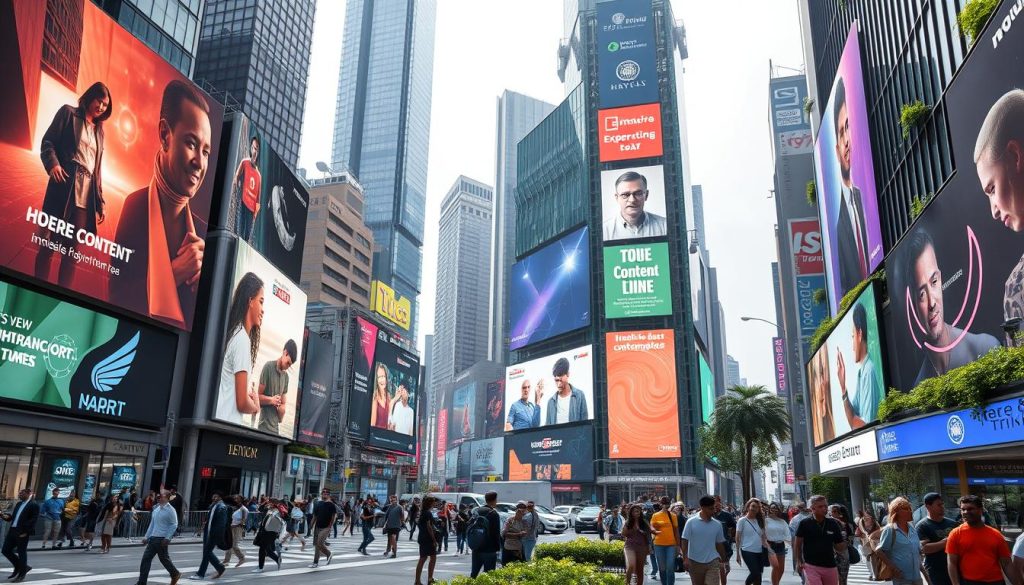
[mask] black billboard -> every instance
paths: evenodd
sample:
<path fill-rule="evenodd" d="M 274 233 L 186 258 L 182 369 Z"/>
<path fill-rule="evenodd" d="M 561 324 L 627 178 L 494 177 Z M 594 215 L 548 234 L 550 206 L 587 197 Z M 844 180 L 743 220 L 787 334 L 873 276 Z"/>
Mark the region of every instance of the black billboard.
<path fill-rule="evenodd" d="M 331 393 L 334 383 L 334 372 L 333 347 L 331 343 L 305 329 L 307 339 L 302 367 L 302 376 L 297 441 L 322 447 L 326 446 L 330 414 Z"/>
<path fill-rule="evenodd" d="M 593 430 L 590 424 L 545 428 L 537 431 L 510 433 L 505 436 L 505 473 L 508 481 L 564 481 L 587 482 L 594 480 L 594 469 Z"/>

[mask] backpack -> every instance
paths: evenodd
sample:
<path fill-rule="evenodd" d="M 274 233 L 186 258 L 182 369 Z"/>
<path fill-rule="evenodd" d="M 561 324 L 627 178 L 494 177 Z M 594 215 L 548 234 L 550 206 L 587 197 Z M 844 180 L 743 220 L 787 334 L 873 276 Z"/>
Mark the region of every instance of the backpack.
<path fill-rule="evenodd" d="M 479 551 L 487 546 L 488 537 L 490 533 L 490 519 L 485 515 L 475 510 L 468 522 L 466 530 L 466 541 L 471 550 Z"/>
<path fill-rule="evenodd" d="M 297 506 L 294 506 L 290 514 L 291 519 L 296 520 L 301 520 L 305 517 L 301 508 Z"/>

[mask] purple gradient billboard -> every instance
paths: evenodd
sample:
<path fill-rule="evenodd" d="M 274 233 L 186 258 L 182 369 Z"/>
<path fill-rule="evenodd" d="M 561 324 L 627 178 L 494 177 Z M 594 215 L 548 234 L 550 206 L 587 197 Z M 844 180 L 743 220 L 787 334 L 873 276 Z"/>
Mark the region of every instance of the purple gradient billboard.
<path fill-rule="evenodd" d="M 822 111 L 821 123 L 815 146 L 817 191 L 823 245 L 825 250 L 825 267 L 829 282 L 827 289 L 831 311 L 834 316 L 844 294 L 866 278 L 882 262 L 884 251 L 878 216 L 877 198 L 857 27 L 855 20 L 849 32 L 827 105 Z"/>

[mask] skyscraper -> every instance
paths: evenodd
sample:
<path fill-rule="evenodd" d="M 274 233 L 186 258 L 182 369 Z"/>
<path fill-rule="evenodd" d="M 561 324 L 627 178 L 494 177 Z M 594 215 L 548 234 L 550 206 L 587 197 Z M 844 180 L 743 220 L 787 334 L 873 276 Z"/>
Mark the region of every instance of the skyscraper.
<path fill-rule="evenodd" d="M 315 10 L 315 0 L 207 0 L 193 77 L 201 85 L 207 84 L 214 93 L 227 92 L 256 125 L 263 129 L 269 145 L 293 170 L 297 165 L 307 87 Z"/>
<path fill-rule="evenodd" d="M 536 125 L 554 109 L 554 105 L 514 92 L 506 90 L 497 100 L 496 148 L 496 170 L 492 227 L 490 295 L 488 321 L 490 329 L 486 359 L 504 363 L 507 354 L 508 300 L 508 280 L 510 271 L 515 259 L 515 233 L 516 227 L 515 196 L 517 181 L 517 145 Z"/>
<path fill-rule="evenodd" d="M 374 233 L 373 277 L 388 284 L 401 296 L 416 300 L 420 291 L 430 122 L 436 0 L 349 0 L 347 4 L 333 143 L 333 168 L 350 170 L 365 188 L 365 221 Z M 415 337 L 418 318 L 418 302 L 414 305 L 411 335 Z"/>
<path fill-rule="evenodd" d="M 493 188 L 460 175 L 442 202 L 438 243 L 437 286 L 431 386 L 436 389 L 478 361 L 486 359 L 488 338 L 489 257 L 493 208 Z"/>
<path fill-rule="evenodd" d="M 740 377 L 740 366 L 738 361 L 730 355 L 727 355 L 726 359 L 727 363 L 726 382 L 726 389 L 730 389 L 737 385 L 746 385 L 746 379 Z"/>
<path fill-rule="evenodd" d="M 93 0 L 96 4 L 136 37 L 142 41 L 185 75 L 190 76 L 194 62 L 201 18 L 203 14 L 203 0 L 108 0 Z"/>

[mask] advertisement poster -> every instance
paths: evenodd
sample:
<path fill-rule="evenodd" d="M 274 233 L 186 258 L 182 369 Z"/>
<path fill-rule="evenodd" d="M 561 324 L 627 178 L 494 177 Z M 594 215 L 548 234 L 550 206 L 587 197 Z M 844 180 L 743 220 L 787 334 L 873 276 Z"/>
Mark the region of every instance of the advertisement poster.
<path fill-rule="evenodd" d="M 437 417 L 437 425 L 436 438 L 437 446 L 436 461 L 443 462 L 447 448 L 448 411 L 446 408 L 439 411 Z"/>
<path fill-rule="evenodd" d="M 669 270 L 668 243 L 661 242 L 649 244 L 604 247 L 605 317 L 609 319 L 648 316 L 668 315 L 672 314 L 671 283 Z"/>
<path fill-rule="evenodd" d="M 887 460 L 1010 443 L 1024 441 L 1024 399 L 1017 397 L 987 404 L 977 415 L 970 409 L 935 414 L 888 426 L 877 431 L 878 455 L 880 460 Z"/>
<path fill-rule="evenodd" d="M 590 273 L 589 228 L 585 226 L 562 237 L 536 251 L 513 265 L 510 283 L 510 351 L 586 326 L 590 324 Z"/>
<path fill-rule="evenodd" d="M 178 336 L 159 329 L 137 325 L 40 294 L 0 280 L 0 381 L 0 402 L 30 409 L 44 409 L 69 416 L 156 427 L 165 425 Z"/>
<path fill-rule="evenodd" d="M 809 116 L 802 107 L 807 96 L 807 84 L 804 76 L 791 76 L 780 78 L 772 78 L 770 85 L 770 97 L 772 116 L 772 126 L 776 134 L 776 146 L 777 154 L 784 157 L 800 154 L 813 154 L 813 144 Z"/>
<path fill-rule="evenodd" d="M 828 302 L 814 302 L 814 291 L 827 288 L 824 272 L 825 268 L 819 220 L 815 217 L 789 220 L 789 231 L 792 254 L 800 337 L 804 349 L 803 356 L 809 355 L 809 339 L 816 330 L 818 325 L 829 313 Z"/>
<path fill-rule="evenodd" d="M 241 240 L 237 245 L 223 347 L 218 388 L 216 395 L 214 418 L 223 422 L 290 439 L 294 439 L 300 360 L 303 348 L 306 294 L 268 261 Z"/>
<path fill-rule="evenodd" d="M 505 389 L 506 416 L 506 432 L 591 420 L 593 416 L 593 347 L 588 345 L 570 350 L 553 354 L 506 368 Z"/>
<path fill-rule="evenodd" d="M 600 107 L 605 108 L 655 102 L 659 100 L 658 79 L 656 65 L 656 51 L 653 20 L 650 0 L 617 0 L 597 4 L 597 29 L 599 96 Z"/>
<path fill-rule="evenodd" d="M 641 167 L 625 168 L 601 172 L 601 196 L 603 217 L 602 232 L 603 241 L 652 238 L 667 235 L 666 198 L 663 165 Z"/>
<path fill-rule="evenodd" d="M 90 474 L 85 477 L 85 483 L 80 501 L 86 502 L 90 502 L 96 494 L 96 475 Z"/>
<path fill-rule="evenodd" d="M 392 324 L 407 332 L 410 328 L 412 321 L 412 303 L 409 298 L 401 296 L 393 289 L 382 282 L 375 280 L 371 282 L 371 310 L 385 318 Z"/>
<path fill-rule="evenodd" d="M 887 270 L 892 311 L 886 325 L 893 328 L 889 354 L 900 358 L 890 360 L 893 387 L 907 391 L 921 382 L 971 362 L 999 345 L 1007 345 L 1020 328 L 1014 320 L 1024 317 L 1024 170 L 1024 139 L 1019 130 L 1024 122 L 1024 39 L 1018 30 L 1006 33 L 996 25 L 1012 15 L 1013 3 L 1005 3 L 992 19 L 987 36 L 982 36 L 948 91 L 949 123 L 957 172 L 931 202 L 888 257 Z"/>
<path fill-rule="evenodd" d="M 598 110 L 599 162 L 609 162 L 662 156 L 663 150 L 660 103 Z"/>
<path fill-rule="evenodd" d="M 710 366 L 702 353 L 698 349 L 697 353 L 699 361 L 699 373 L 701 392 L 702 422 L 707 423 L 710 419 L 715 407 L 715 403 L 716 399 L 714 377 Z"/>
<path fill-rule="evenodd" d="M 126 489 L 130 490 L 136 486 L 137 478 L 137 472 L 135 468 L 131 466 L 114 466 L 112 469 L 112 475 L 111 486 L 112 494 L 117 494 Z"/>
<path fill-rule="evenodd" d="M 860 295 L 807 364 L 807 381 L 810 391 L 814 446 L 819 446 L 863 427 L 876 421 L 878 408 L 885 395 L 884 367 L 876 303 L 875 283 L 871 283 Z"/>
<path fill-rule="evenodd" d="M 786 355 L 785 338 L 773 337 L 772 340 L 773 364 L 776 382 L 776 392 L 778 396 L 784 397 L 788 396 L 789 390 L 789 385 L 786 368 Z"/>
<path fill-rule="evenodd" d="M 486 390 L 486 407 L 484 425 L 484 437 L 489 438 L 502 437 L 504 432 L 504 416 L 505 410 L 504 405 L 505 385 L 504 380 L 499 380 L 494 382 L 488 383 Z"/>
<path fill-rule="evenodd" d="M 279 269 L 294 283 L 300 280 L 309 198 L 304 182 L 290 171 L 286 163 L 266 143 L 264 134 L 247 116 L 236 112 L 224 131 L 230 132 L 230 146 L 225 156 L 223 174 L 219 176 L 224 192 L 220 223 L 245 241 Z"/>
<path fill-rule="evenodd" d="M 357 317 L 353 320 L 355 341 L 354 345 L 352 388 L 349 400 L 349 410 L 350 414 L 347 429 L 349 435 L 365 441 L 368 431 L 367 421 L 370 417 L 370 388 L 374 383 L 371 379 L 376 347 L 377 334 L 379 329 L 377 325 L 361 317 Z"/>
<path fill-rule="evenodd" d="M 386 330 L 380 329 L 377 333 L 376 349 L 374 354 L 373 389 L 371 400 L 367 445 L 378 448 L 410 455 L 415 453 L 415 439 L 416 409 L 419 402 L 419 357 L 401 346 L 399 340 Z M 449 417 L 449 429 L 454 421 Z"/>
<path fill-rule="evenodd" d="M 41 499 L 50 499 L 52 496 L 52 491 L 57 488 L 59 498 L 68 498 L 75 490 L 81 465 L 80 459 L 74 458 L 59 458 L 53 460 L 51 467 L 50 479 L 47 484 L 44 494 L 40 494 Z"/>
<path fill-rule="evenodd" d="M 92 3 L 27 2 L 6 8 L 17 17 L 4 23 L 12 51 L 0 65 L 0 78 L 5 80 L 3 127 L 0 131 L 0 154 L 6 170 L 0 177 L 0 265 L 43 282 L 187 330 L 192 327 L 223 118 L 222 107 Z M 159 206 L 164 197 L 181 201 L 182 209 Z M 51 19 L 67 26 L 50 26 Z"/>
<path fill-rule="evenodd" d="M 882 261 L 884 254 L 879 218 L 869 125 L 856 20 L 851 26 L 826 107 L 822 111 L 821 124 L 815 145 L 817 190 L 826 271 L 829 276 L 828 299 L 833 315 L 838 312 L 839 300 L 851 289 L 866 278 Z"/>
<path fill-rule="evenodd" d="M 674 334 L 673 330 L 645 330 L 641 331 L 606 333 L 609 453 L 611 459 L 640 459 L 677 458 L 682 456 L 679 427 L 679 408 L 676 379 Z"/>
<path fill-rule="evenodd" d="M 504 442 L 502 438 L 487 439 L 471 442 L 471 466 L 470 473 L 474 480 L 486 481 L 489 477 L 494 476 L 500 481 L 504 473 Z"/>
<path fill-rule="evenodd" d="M 334 379 L 334 357 L 333 344 L 306 329 L 305 353 L 301 369 L 302 381 L 302 390 L 299 405 L 299 424 L 296 438 L 298 442 L 324 447 L 326 446 L 330 415 L 330 397 Z"/>
<path fill-rule="evenodd" d="M 504 437 L 507 481 L 569 481 L 588 482 L 594 480 L 594 441 L 592 425 L 576 425 L 574 426 L 511 434 Z"/>
<path fill-rule="evenodd" d="M 452 390 L 451 409 L 448 423 L 449 445 L 452 446 L 474 438 L 475 401 L 476 385 L 473 381 Z"/>

